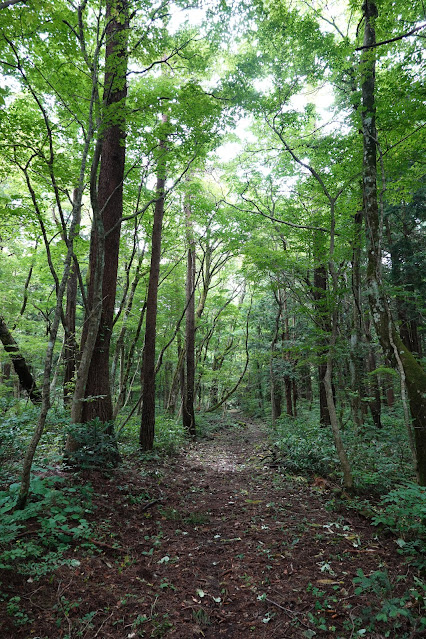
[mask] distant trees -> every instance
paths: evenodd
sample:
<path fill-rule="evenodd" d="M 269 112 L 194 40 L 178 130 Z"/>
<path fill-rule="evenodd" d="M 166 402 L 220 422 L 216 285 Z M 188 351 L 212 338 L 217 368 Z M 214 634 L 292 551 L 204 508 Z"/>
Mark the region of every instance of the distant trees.
<path fill-rule="evenodd" d="M 405 402 L 408 433 L 417 459 L 419 480 L 426 484 L 425 374 L 419 363 L 424 352 L 423 294 L 424 238 L 424 184 L 420 149 L 424 148 L 422 93 L 425 70 L 419 21 L 422 10 L 420 1 L 398 9 L 390 1 L 311 6 L 309 2 L 240 4 L 232 10 L 234 46 L 229 49 L 226 25 L 232 11 L 221 3 L 207 11 L 200 29 L 174 21 L 181 4 L 113 0 L 78 4 L 32 1 L 1 3 L 0 64 L 6 87 L 0 89 L 3 154 L 0 160 L 0 267 L 2 275 L 0 336 L 31 398 L 42 410 L 28 465 L 49 408 L 59 386 L 72 424 L 89 424 L 98 419 L 113 438 L 115 419 L 141 413 L 140 447 L 149 451 L 155 444 L 155 413 L 163 409 L 180 418 L 191 437 L 196 437 L 196 410 L 212 410 L 231 401 L 276 423 L 282 414 L 294 419 L 303 399 L 317 410 L 320 423 L 333 430 L 348 487 L 352 481 L 340 434 L 345 421 L 361 431 L 370 411 L 375 426 L 382 427 L 381 405 L 394 394 Z M 227 144 L 216 157 L 213 152 L 223 142 L 237 141 L 241 127 L 230 132 L 240 117 L 251 133 L 241 135 L 237 157 L 226 158 Z M 394 388 L 392 366 L 400 372 L 400 390 Z M 70 456 L 79 445 L 70 435 L 67 448 Z"/>

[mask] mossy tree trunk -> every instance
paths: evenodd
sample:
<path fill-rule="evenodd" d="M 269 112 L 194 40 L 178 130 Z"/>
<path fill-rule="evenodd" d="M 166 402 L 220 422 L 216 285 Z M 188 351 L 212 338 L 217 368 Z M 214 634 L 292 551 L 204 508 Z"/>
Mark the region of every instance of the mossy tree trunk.
<path fill-rule="evenodd" d="M 379 201 L 377 189 L 377 140 L 375 90 L 375 54 L 376 40 L 374 23 L 378 13 L 375 3 L 370 0 L 365 0 L 363 7 L 365 27 L 364 32 L 364 46 L 361 62 L 362 84 L 362 116 L 364 152 L 363 157 L 363 190 L 367 243 L 367 292 L 373 321 L 377 336 L 386 355 L 397 366 L 401 376 L 403 395 L 406 386 L 411 415 L 413 431 L 412 438 L 414 442 L 417 464 L 417 474 L 420 485 L 426 485 L 426 373 L 400 338 L 392 319 L 387 298 L 383 290 L 381 270 L 382 255 L 381 248 L 381 226 L 379 212 Z"/>
<path fill-rule="evenodd" d="M 9 329 L 3 317 L 0 315 L 0 339 L 6 352 L 9 356 L 13 365 L 16 374 L 23 389 L 27 392 L 30 399 L 33 404 L 38 405 L 41 403 L 42 395 L 40 389 L 38 389 L 36 383 L 24 356 L 21 352 L 18 344 Z"/>

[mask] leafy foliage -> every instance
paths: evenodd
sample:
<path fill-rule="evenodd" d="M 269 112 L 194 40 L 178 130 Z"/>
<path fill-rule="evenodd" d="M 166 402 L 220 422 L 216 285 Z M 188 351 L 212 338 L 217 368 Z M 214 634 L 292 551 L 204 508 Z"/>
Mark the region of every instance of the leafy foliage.
<path fill-rule="evenodd" d="M 56 476 L 36 477 L 32 478 L 32 500 L 25 510 L 14 510 L 19 490 L 19 484 L 12 484 L 8 491 L 0 491 L 0 568 L 13 571 L 36 578 L 53 571 L 60 565 L 78 565 L 75 559 L 65 557 L 70 546 L 82 544 L 87 546 L 91 533 L 91 527 L 85 516 L 91 512 L 91 503 L 92 488 L 87 484 L 81 487 L 64 486 L 65 478 Z"/>

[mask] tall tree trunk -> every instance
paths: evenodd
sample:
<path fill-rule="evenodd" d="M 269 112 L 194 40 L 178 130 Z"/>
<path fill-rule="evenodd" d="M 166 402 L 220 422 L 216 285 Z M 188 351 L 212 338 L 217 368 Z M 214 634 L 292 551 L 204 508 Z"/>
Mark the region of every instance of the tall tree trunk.
<path fill-rule="evenodd" d="M 369 319 L 365 323 L 365 331 L 368 347 L 368 351 L 366 361 L 366 369 L 369 374 L 366 390 L 368 394 L 368 404 L 374 424 L 378 428 L 382 428 L 381 417 L 381 398 L 379 382 L 377 374 L 373 372 L 377 370 L 376 354 L 375 354 Z"/>
<path fill-rule="evenodd" d="M 324 333 L 327 327 L 329 333 L 329 318 L 327 318 L 326 299 L 327 281 L 326 270 L 324 264 L 316 264 L 314 267 L 314 275 L 313 280 L 314 286 L 313 295 L 320 328 Z M 326 361 L 320 361 L 317 368 L 318 372 L 319 401 L 320 411 L 320 424 L 325 425 L 331 425 L 330 418 L 327 402 L 327 398 L 324 383 L 324 378 L 326 373 L 327 365 Z M 326 352 L 325 345 L 325 341 L 328 337 L 320 337 L 320 347 L 319 358 L 323 359 Z"/>
<path fill-rule="evenodd" d="M 420 484 L 426 485 L 426 373 L 402 341 L 393 323 L 387 299 L 382 287 L 381 264 L 381 229 L 377 188 L 377 141 L 375 91 L 375 46 L 376 42 L 374 22 L 378 14 L 376 4 L 370 0 L 364 0 L 363 9 L 365 22 L 364 37 L 364 48 L 361 60 L 362 84 L 362 115 L 364 152 L 363 157 L 363 190 L 367 240 L 367 292 L 373 321 L 378 338 L 385 353 L 397 366 L 401 377 L 403 399 L 407 389 L 414 433 L 410 430 L 409 435 L 414 441 L 417 464 L 417 473 Z"/>
<path fill-rule="evenodd" d="M 78 282 L 77 273 L 77 267 L 75 263 L 71 263 L 70 272 L 67 284 L 66 295 L 65 326 L 64 350 L 63 357 L 64 365 L 63 396 L 64 404 L 70 406 L 72 402 L 73 385 L 76 368 L 78 347 L 76 339 L 76 320 L 77 286 Z M 81 218 L 81 209 L 77 208 L 78 217 L 77 222 L 77 229 L 80 224 Z M 74 203 L 78 197 L 78 189 L 74 189 L 73 199 Z"/>
<path fill-rule="evenodd" d="M 362 383 L 361 379 L 362 363 L 361 349 L 362 323 L 361 294 L 361 279 L 360 274 L 361 252 L 362 212 L 358 211 L 354 217 L 354 241 L 352 253 L 352 271 L 351 275 L 352 293 L 352 312 L 349 365 L 351 384 L 351 399 L 350 397 L 352 417 L 358 430 L 363 425 L 362 402 Z"/>
<path fill-rule="evenodd" d="M 19 380 L 21 387 L 27 392 L 30 399 L 33 404 L 38 405 L 41 403 L 42 397 L 41 391 L 37 387 L 36 383 L 27 363 L 19 348 L 19 346 L 13 337 L 3 317 L 0 315 L 0 340 L 9 356 Z"/>
<path fill-rule="evenodd" d="M 190 202 L 188 200 L 185 204 L 186 230 L 188 244 L 187 261 L 186 294 L 185 331 L 186 353 L 186 366 L 183 399 L 182 412 L 183 426 L 189 434 L 192 439 L 196 439 L 196 429 L 194 409 L 195 369 L 195 297 L 194 293 L 195 281 L 195 243 L 193 233 Z"/>
<path fill-rule="evenodd" d="M 286 401 L 286 412 L 288 416 L 294 416 L 293 405 L 293 399 L 292 378 L 289 373 L 288 370 L 291 364 L 291 358 L 286 350 L 285 355 L 286 367 L 287 371 L 284 376 L 284 382 Z M 284 348 L 284 344 L 288 345 L 290 338 L 289 321 L 287 303 L 287 293 L 285 290 L 283 294 L 284 328 L 284 332 L 282 336 L 282 343 Z"/>
<path fill-rule="evenodd" d="M 140 446 L 143 451 L 152 450 L 154 441 L 155 423 L 155 356 L 156 338 L 157 304 L 161 251 L 162 228 L 164 213 L 164 195 L 166 179 L 165 170 L 166 141 L 162 139 L 159 144 L 160 157 L 158 162 L 156 192 L 157 198 L 155 205 L 152 234 L 151 259 L 147 298 L 145 336 L 143 360 L 141 373 L 143 386 L 142 399 L 142 408 L 141 425 L 139 437 Z M 163 115 L 163 123 L 167 123 L 167 116 Z"/>
<path fill-rule="evenodd" d="M 102 306 L 100 322 L 95 345 L 89 368 L 85 397 L 92 399 L 83 403 L 82 421 L 87 422 L 97 417 L 103 422 L 112 422 L 113 415 L 109 371 L 109 359 L 117 279 L 120 232 L 120 223 L 123 213 L 123 184 L 125 160 L 125 105 L 126 95 L 128 12 L 127 0 L 108 0 L 106 12 L 106 47 L 103 132 L 97 198 L 102 219 L 105 237 L 103 252 L 104 262 L 102 285 Z M 88 293 L 89 313 L 93 312 L 94 299 L 95 273 L 99 268 L 97 244 L 99 240 L 96 224 L 94 225 L 91 240 L 89 289 Z M 110 435 L 114 431 L 110 426 Z"/>
<path fill-rule="evenodd" d="M 141 310 L 137 328 L 127 355 L 126 361 L 120 376 L 120 384 L 119 391 L 116 403 L 114 407 L 113 414 L 115 420 L 119 412 L 126 402 L 126 395 L 128 399 L 131 389 L 131 384 L 128 390 L 128 384 L 129 382 L 131 369 L 134 361 L 137 343 L 138 342 L 142 327 L 146 309 L 146 303 L 145 301 Z"/>
<path fill-rule="evenodd" d="M 171 385 L 166 405 L 167 412 L 173 415 L 175 414 L 176 410 L 177 399 L 179 390 L 179 382 L 183 365 L 184 359 L 184 355 L 185 351 L 182 345 L 182 340 L 180 330 L 177 334 L 177 353 L 178 359 L 174 373 L 172 378 Z"/>
<path fill-rule="evenodd" d="M 278 305 L 277 315 L 275 321 L 275 330 L 271 344 L 270 365 L 270 378 L 271 400 L 271 417 L 272 425 L 275 426 L 276 419 L 280 417 L 282 408 L 282 395 L 280 379 L 275 369 L 275 358 L 276 346 L 280 332 L 282 317 L 283 303 L 280 290 L 273 294 Z"/>
<path fill-rule="evenodd" d="M 139 256 L 133 280 L 130 289 L 124 312 L 124 315 L 119 335 L 117 339 L 115 349 L 111 370 L 112 387 L 114 388 L 116 379 L 118 361 L 121 360 L 121 369 L 120 388 L 122 385 L 124 366 L 124 344 L 128 326 L 128 322 L 132 309 L 135 295 L 137 287 L 142 276 L 141 270 L 144 258 L 145 250 L 143 250 Z"/>

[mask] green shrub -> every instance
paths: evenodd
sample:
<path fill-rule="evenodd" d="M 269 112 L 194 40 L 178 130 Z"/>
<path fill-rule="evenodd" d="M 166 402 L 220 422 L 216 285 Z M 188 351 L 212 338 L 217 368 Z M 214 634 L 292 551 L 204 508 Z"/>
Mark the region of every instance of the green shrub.
<path fill-rule="evenodd" d="M 362 429 L 356 430 L 350 421 L 346 422 L 342 432 L 343 443 L 351 464 L 355 487 L 358 491 L 382 494 L 392 489 L 401 479 L 409 481 L 413 479 L 413 466 L 405 428 L 401 419 L 384 413 L 383 418 L 383 428 L 379 430 L 367 422 Z M 275 428 L 270 434 L 279 452 L 279 458 L 283 467 L 291 473 L 328 476 L 342 476 L 335 449 L 331 427 L 321 425 L 316 411 L 300 411 L 299 417 L 294 418 L 283 415 L 277 420 Z"/>
<path fill-rule="evenodd" d="M 181 420 L 177 420 L 164 415 L 159 415 L 156 419 L 154 449 L 161 454 L 168 455 L 172 455 L 179 451 L 185 443 L 186 437 Z"/>
<path fill-rule="evenodd" d="M 321 427 L 316 423 L 310 422 L 306 415 L 296 418 L 288 418 L 284 416 L 277 420 L 275 430 L 272 434 L 282 460 L 282 465 L 288 472 L 296 474 L 307 474 L 327 476 L 334 473 L 338 467 L 338 463 L 334 446 L 331 429 Z"/>
<path fill-rule="evenodd" d="M 116 440 L 114 434 L 111 434 L 111 424 L 101 422 L 100 418 L 96 418 L 84 424 L 71 424 L 68 428 L 66 432 L 73 439 L 76 444 L 76 450 L 67 454 L 67 464 L 74 466 L 80 469 L 88 469 L 99 468 L 104 469 L 116 467 L 119 455 Z"/>
<path fill-rule="evenodd" d="M 398 536 L 397 542 L 400 554 L 410 555 L 415 566 L 426 568 L 426 488 L 413 483 L 407 483 L 391 491 L 383 497 L 375 509 L 375 513 L 372 519 L 373 525 L 386 527 Z"/>
<path fill-rule="evenodd" d="M 167 415 L 157 413 L 155 423 L 154 453 L 150 453 L 150 455 L 173 455 L 181 449 L 187 439 L 181 421 Z M 120 433 L 119 431 L 120 445 L 124 454 L 133 454 L 139 450 L 140 417 L 134 417 L 131 418 Z"/>
<path fill-rule="evenodd" d="M 64 554 L 70 545 L 75 545 L 88 540 L 92 534 L 90 525 L 85 517 L 91 510 L 91 498 L 92 490 L 89 484 L 78 488 L 61 485 L 66 480 L 62 477 L 33 477 L 31 483 L 31 500 L 24 510 L 14 510 L 20 486 L 16 484 L 11 485 L 8 491 L 0 491 L 0 569 L 13 570 L 21 574 L 37 577 L 52 571 L 59 565 L 72 564 L 74 560 L 65 559 Z"/>

